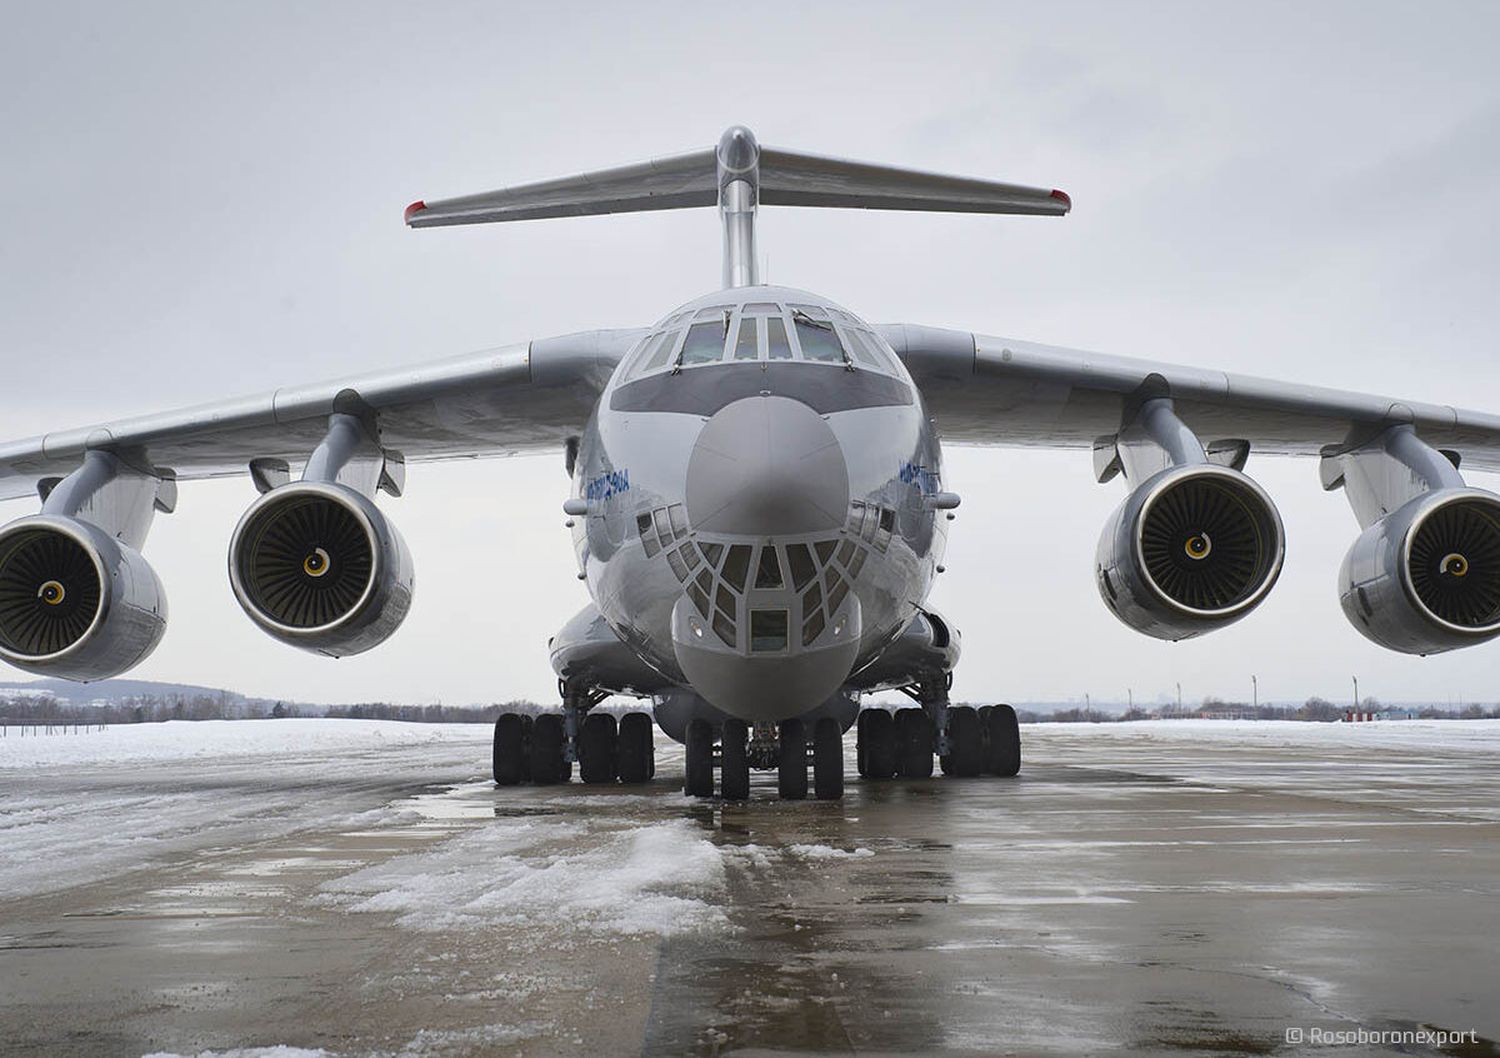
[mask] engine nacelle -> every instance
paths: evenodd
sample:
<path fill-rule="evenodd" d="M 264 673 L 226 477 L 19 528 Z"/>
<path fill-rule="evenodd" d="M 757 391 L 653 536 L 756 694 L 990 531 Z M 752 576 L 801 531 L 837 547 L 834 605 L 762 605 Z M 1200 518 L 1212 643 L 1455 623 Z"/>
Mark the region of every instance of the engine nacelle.
<path fill-rule="evenodd" d="M 1347 617 L 1358 631 L 1381 646 L 1401 652 L 1426 655 L 1480 643 L 1500 635 L 1500 497 L 1480 489 L 1446 488 L 1422 494 L 1371 525 L 1359 536 L 1343 561 L 1339 576 L 1341 603 Z"/>
<path fill-rule="evenodd" d="M 92 681 L 116 676 L 144 660 L 156 647 L 165 632 L 167 615 L 165 595 L 157 575 L 140 553 L 88 522 L 52 514 L 22 518 L 0 529 L 0 658 L 28 672 L 80 681 Z"/>
<path fill-rule="evenodd" d="M 1248 614 L 1266 596 L 1282 569 L 1285 549 L 1283 524 L 1273 502 L 1260 486 L 1244 474 L 1228 467 L 1202 463 L 1169 468 L 1146 480 L 1130 494 L 1105 525 L 1097 550 L 1096 577 L 1102 598 L 1118 618 L 1136 630 L 1160 639 L 1180 640 L 1225 626 Z"/>
<path fill-rule="evenodd" d="M 301 648 L 334 657 L 356 654 L 376 646 L 396 631 L 408 612 L 415 584 L 411 557 L 399 533 L 369 498 L 354 490 L 338 484 L 304 481 L 283 485 L 268 492 L 245 513 L 232 536 L 229 553 L 229 574 L 233 592 L 244 611 L 273 638 Z"/>

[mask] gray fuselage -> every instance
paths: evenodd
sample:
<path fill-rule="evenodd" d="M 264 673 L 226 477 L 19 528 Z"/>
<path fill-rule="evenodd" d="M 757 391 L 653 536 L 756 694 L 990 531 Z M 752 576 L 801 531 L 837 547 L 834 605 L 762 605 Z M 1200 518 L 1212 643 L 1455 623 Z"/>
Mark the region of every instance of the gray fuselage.
<path fill-rule="evenodd" d="M 941 488 L 940 446 L 917 389 L 898 358 L 870 326 L 822 297 L 787 288 L 752 286 L 719 291 L 686 304 L 663 319 L 617 367 L 581 440 L 574 475 L 574 496 L 587 502 L 587 514 L 572 523 L 578 564 L 600 613 L 619 637 L 664 677 L 690 687 L 720 710 L 750 722 L 785 719 L 819 707 L 904 630 L 929 592 L 946 540 L 946 520 L 930 501 Z"/>

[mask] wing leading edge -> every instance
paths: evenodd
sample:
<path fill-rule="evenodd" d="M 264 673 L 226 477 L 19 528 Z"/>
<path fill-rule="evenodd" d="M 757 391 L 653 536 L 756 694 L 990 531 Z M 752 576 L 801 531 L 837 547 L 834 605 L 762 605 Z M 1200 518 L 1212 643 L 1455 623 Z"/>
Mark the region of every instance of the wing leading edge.
<path fill-rule="evenodd" d="M 1130 411 L 1148 397 L 1170 396 L 1180 418 L 1206 443 L 1221 440 L 1246 441 L 1255 452 L 1314 456 L 1355 446 L 1395 424 L 1411 424 L 1428 444 L 1459 454 L 1464 467 L 1500 471 L 1500 415 L 1186 366 L 1106 355 L 960 331 L 899 324 L 879 328 L 909 368 L 947 442 L 975 445 L 1054 447 L 1088 447 L 1122 429 Z"/>
<path fill-rule="evenodd" d="M 616 363 L 647 331 L 631 329 L 585 332 L 312 384 L 281 388 L 251 396 L 91 426 L 63 430 L 0 445 L 0 500 L 30 495 L 41 478 L 73 472 L 88 449 L 143 450 L 153 466 L 172 469 L 181 480 L 247 473 L 252 459 L 279 459 L 300 464 L 326 434 L 329 415 L 352 401 L 376 413 L 382 444 L 413 461 L 504 455 L 558 448 L 581 432 Z"/>

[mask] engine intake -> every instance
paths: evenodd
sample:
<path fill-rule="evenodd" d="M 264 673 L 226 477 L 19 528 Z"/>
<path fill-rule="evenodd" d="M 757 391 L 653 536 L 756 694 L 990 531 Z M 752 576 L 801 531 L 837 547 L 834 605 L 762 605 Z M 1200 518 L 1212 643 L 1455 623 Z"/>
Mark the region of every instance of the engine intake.
<path fill-rule="evenodd" d="M 1382 646 L 1406 653 L 1429 654 L 1472 645 L 1500 635 L 1500 498 L 1483 490 L 1450 488 L 1432 491 L 1413 500 L 1367 528 L 1350 549 L 1340 572 L 1341 602 L 1346 615 L 1358 631 Z"/>
<path fill-rule="evenodd" d="M 401 624 L 410 606 L 415 580 L 409 553 L 398 531 L 368 498 L 346 486 L 303 481 L 271 490 L 246 512 L 232 536 L 229 557 L 230 582 L 241 607 L 262 629 L 283 642 L 330 656 L 345 656 L 368 650 L 388 638 Z"/>
<path fill-rule="evenodd" d="M 166 605 L 164 591 L 153 569 L 139 553 L 88 522 L 57 516 L 41 515 L 17 520 L 0 531 L 0 657 L 24 671 L 87 682 L 116 676 L 137 664 L 155 649 L 166 629 Z"/>
<path fill-rule="evenodd" d="M 1132 628 L 1160 639 L 1180 640 L 1228 625 L 1249 613 L 1264 597 L 1280 574 L 1284 557 L 1284 531 L 1278 512 L 1267 494 L 1254 481 L 1236 470 L 1216 465 L 1195 464 L 1164 470 L 1133 491 L 1106 524 L 1099 543 L 1096 574 L 1101 595 L 1111 611 Z"/>

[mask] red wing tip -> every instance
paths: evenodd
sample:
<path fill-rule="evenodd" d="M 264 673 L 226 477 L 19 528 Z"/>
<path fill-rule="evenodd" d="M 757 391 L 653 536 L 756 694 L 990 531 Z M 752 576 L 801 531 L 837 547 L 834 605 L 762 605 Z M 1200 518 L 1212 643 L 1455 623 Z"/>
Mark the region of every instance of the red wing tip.
<path fill-rule="evenodd" d="M 410 223 L 415 215 L 427 208 L 425 201 L 419 200 L 409 205 L 404 212 L 404 219 L 406 223 Z"/>
<path fill-rule="evenodd" d="M 1050 197 L 1063 203 L 1064 208 L 1071 209 L 1071 197 L 1065 192 L 1058 189 L 1053 189 L 1050 194 Z"/>

